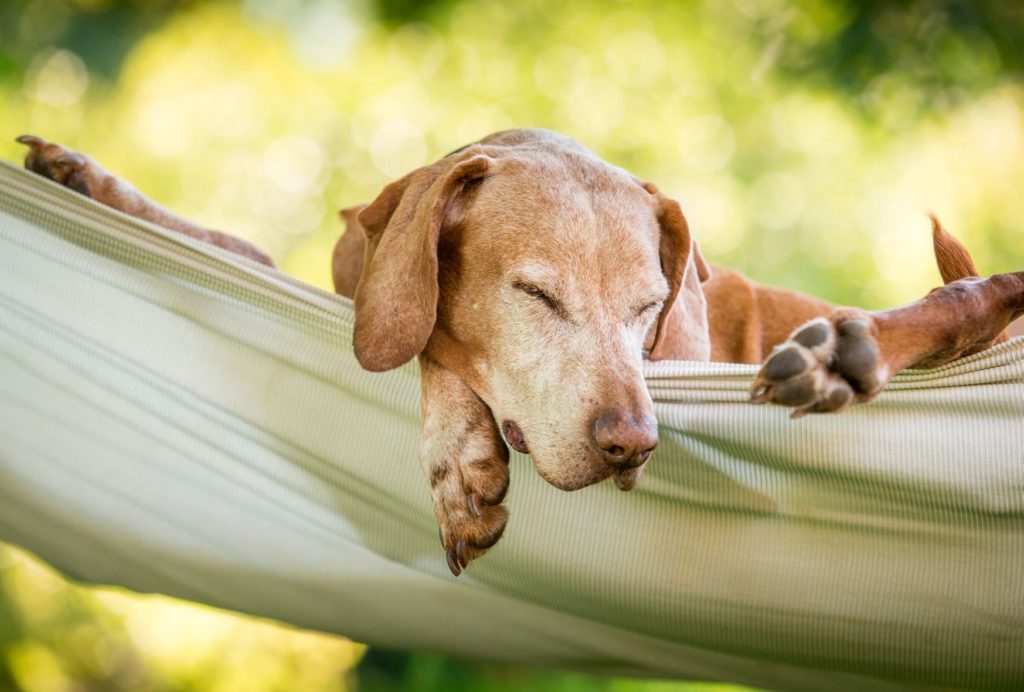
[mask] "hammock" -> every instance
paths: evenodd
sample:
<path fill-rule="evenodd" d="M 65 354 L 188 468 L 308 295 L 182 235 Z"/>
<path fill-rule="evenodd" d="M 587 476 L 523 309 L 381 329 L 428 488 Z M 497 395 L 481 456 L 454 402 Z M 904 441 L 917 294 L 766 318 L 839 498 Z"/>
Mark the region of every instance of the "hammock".
<path fill-rule="evenodd" d="M 746 405 L 754 366 L 655 362 L 646 372 L 662 426 L 662 442 L 639 489 L 624 494 L 607 483 L 569 494 L 545 485 L 526 458 L 513 453 L 509 527 L 499 545 L 456 580 L 448 574 L 416 452 L 418 381 L 414 364 L 386 374 L 364 373 L 351 355 L 352 303 L 226 253 L 120 214 L 7 164 L 0 166 L 0 539 L 28 549 L 75 579 L 174 596 L 343 635 L 374 645 L 627 675 L 727 681 L 779 689 L 1024 689 L 1024 338 L 936 370 L 902 373 L 877 402 L 841 414 L 790 421 L 786 410 Z"/>

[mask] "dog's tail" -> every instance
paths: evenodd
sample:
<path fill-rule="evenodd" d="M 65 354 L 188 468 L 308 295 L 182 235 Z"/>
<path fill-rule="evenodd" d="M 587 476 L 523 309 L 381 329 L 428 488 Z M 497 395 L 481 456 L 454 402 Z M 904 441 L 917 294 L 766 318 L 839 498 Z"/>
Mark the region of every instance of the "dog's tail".
<path fill-rule="evenodd" d="M 932 226 L 934 251 L 939 271 L 944 283 L 947 284 L 960 279 L 980 276 L 972 258 L 964 245 L 944 229 L 936 215 L 929 213 Z"/>
<path fill-rule="evenodd" d="M 932 223 L 933 241 L 934 250 L 939 271 L 944 283 L 948 284 L 961 279 L 981 276 L 972 258 L 965 246 L 958 240 L 944 229 L 941 223 L 935 215 L 930 213 L 929 217 Z M 1004 330 L 992 343 L 1001 343 L 1009 339 L 1009 333 Z"/>

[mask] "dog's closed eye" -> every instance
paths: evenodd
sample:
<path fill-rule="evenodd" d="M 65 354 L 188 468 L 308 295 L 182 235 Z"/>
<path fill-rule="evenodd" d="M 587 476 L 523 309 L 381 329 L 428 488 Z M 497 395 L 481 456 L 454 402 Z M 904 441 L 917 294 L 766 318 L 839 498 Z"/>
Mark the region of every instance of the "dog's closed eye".
<path fill-rule="evenodd" d="M 628 315 L 626 315 L 626 320 L 628 324 L 647 323 L 651 321 L 657 316 L 664 306 L 664 298 L 658 297 L 642 303 L 637 303 Z"/>
<path fill-rule="evenodd" d="M 519 280 L 517 280 L 512 283 L 513 288 L 523 292 L 541 301 L 560 318 L 568 320 L 568 314 L 563 305 L 554 297 L 548 292 L 536 285 Z"/>
<path fill-rule="evenodd" d="M 657 312 L 662 306 L 664 300 L 658 299 L 642 305 L 635 309 L 634 314 L 639 319 L 644 317 L 653 312 Z"/>

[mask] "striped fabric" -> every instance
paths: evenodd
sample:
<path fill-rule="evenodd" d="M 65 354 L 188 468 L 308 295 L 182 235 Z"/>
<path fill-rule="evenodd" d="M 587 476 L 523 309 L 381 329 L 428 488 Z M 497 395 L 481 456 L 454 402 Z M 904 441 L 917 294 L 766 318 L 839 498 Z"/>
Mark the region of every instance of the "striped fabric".
<path fill-rule="evenodd" d="M 377 645 L 622 674 L 730 681 L 777 689 L 1024 689 L 1024 338 L 937 370 L 902 374 L 877 402 L 840 415 L 789 421 L 786 410 L 745 405 L 753 366 L 656 362 L 646 371 L 662 425 L 662 442 L 639 489 L 623 494 L 608 483 L 569 494 L 548 486 L 531 470 L 529 458 L 513 454 L 509 528 L 498 546 L 457 580 L 448 574 L 416 452 L 418 383 L 414 364 L 386 374 L 363 373 L 350 352 L 352 304 L 273 271 L 119 214 L 9 165 L 0 166 L 0 539 L 27 548 L 75 579 L 167 594 L 340 634 Z"/>

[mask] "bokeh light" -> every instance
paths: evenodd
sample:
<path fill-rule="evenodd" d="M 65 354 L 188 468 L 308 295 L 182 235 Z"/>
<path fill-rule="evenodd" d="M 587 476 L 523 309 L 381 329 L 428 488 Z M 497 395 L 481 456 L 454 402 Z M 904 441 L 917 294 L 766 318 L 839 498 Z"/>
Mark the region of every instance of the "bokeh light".
<path fill-rule="evenodd" d="M 330 289 L 330 250 L 342 229 L 336 210 L 372 199 L 386 183 L 494 130 L 534 125 L 562 131 L 679 198 L 708 260 L 737 267 L 754 278 L 844 303 L 879 308 L 913 300 L 938 283 L 925 212 L 934 211 L 969 246 L 983 272 L 1024 268 L 1024 78 L 1024 14 L 1019 3 L 969 1 L 709 0 L 673 4 L 651 0 L 591 0 L 587 2 L 250 0 L 181 3 L 168 0 L 13 0 L 0 6 L 0 154 L 10 161 L 23 155 L 13 137 L 30 132 L 82 150 L 178 213 L 267 247 L 288 273 Z M 364 647 L 339 638 L 305 633 L 163 599 L 73 586 L 13 548 L 0 551 L 0 687 L 40 690 L 99 689 L 346 689 Z M 460 688 L 438 658 L 427 660 L 401 680 L 430 680 L 446 689 L 612 689 L 683 689 L 677 685 L 516 672 L 460 673 Z"/>

